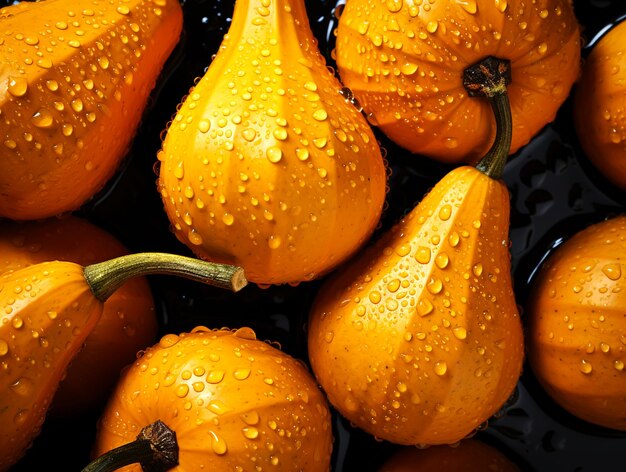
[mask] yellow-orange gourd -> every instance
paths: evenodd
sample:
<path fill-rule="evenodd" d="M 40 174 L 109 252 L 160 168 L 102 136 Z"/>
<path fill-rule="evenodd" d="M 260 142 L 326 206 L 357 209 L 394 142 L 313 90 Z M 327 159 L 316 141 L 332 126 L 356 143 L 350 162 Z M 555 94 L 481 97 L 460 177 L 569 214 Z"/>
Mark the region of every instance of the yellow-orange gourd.
<path fill-rule="evenodd" d="M 463 69 L 490 55 L 511 61 L 512 81 L 508 88 L 513 118 L 511 153 L 523 146 L 542 128 L 554 118 L 558 109 L 567 97 L 580 69 L 580 31 L 571 0 L 495 0 L 487 1 L 465 0 L 442 0 L 425 2 L 394 0 L 349 0 L 340 17 L 337 33 L 336 60 L 342 82 L 353 91 L 371 121 L 399 145 L 414 153 L 449 163 L 475 162 L 485 153 L 495 134 L 494 123 L 487 104 L 470 99 L 462 83 Z"/>
<path fill-rule="evenodd" d="M 50 413 L 59 416 L 78 416 L 91 409 L 102 406 L 119 375 L 121 368 L 135 359 L 135 353 L 155 340 L 158 328 L 153 298 L 147 279 L 140 277 L 135 277 L 124 284 L 105 301 L 101 318 L 86 340 L 84 346 L 72 363 L 56 394 Z M 128 250 L 114 236 L 84 219 L 70 215 L 60 218 L 53 218 L 41 221 L 31 221 L 17 222 L 5 221 L 0 224 L 0 273 L 17 270 L 30 265 L 53 260 L 70 261 L 85 266 L 128 254 Z"/>
<path fill-rule="evenodd" d="M 378 143 L 364 117 L 340 92 L 342 86 L 325 64 L 309 25 L 303 0 L 237 0 L 231 26 L 206 74 L 189 93 L 172 120 L 159 153 L 160 169 L 158 187 L 176 236 L 201 258 L 242 265 L 250 281 L 262 284 L 296 283 L 318 277 L 349 257 L 366 241 L 378 222 L 385 196 L 386 174 Z"/>
<path fill-rule="evenodd" d="M 228 266 L 220 266 L 176 255 L 147 253 L 128 255 L 84 267 L 74 262 L 54 261 L 35 264 L 0 275 L 0 471 L 6 470 L 21 457 L 39 432 L 51 401 L 68 365 L 77 354 L 102 315 L 104 301 L 125 281 L 132 277 L 156 273 L 175 274 L 237 290 L 246 284 L 240 269 Z"/>
<path fill-rule="evenodd" d="M 509 195 L 506 185 L 497 177 L 500 172 L 482 168 L 487 157 L 481 161 L 481 170 L 468 166 L 458 167 L 444 176 L 412 211 L 377 241 L 346 264 L 321 287 L 310 313 L 308 332 L 309 357 L 314 372 L 330 401 L 349 421 L 378 438 L 401 444 L 452 444 L 466 437 L 498 411 L 513 392 L 521 372 L 524 351 L 522 329 L 512 285 L 508 244 L 509 218 Z M 510 141 L 497 139 L 497 152 L 488 154 L 498 166 L 503 166 Z M 510 122 L 503 124 L 503 137 L 510 131 Z"/>
<path fill-rule="evenodd" d="M 574 105 L 574 122 L 581 147 L 594 166 L 609 180 L 621 189 L 626 191 L 626 21 L 622 21 L 604 34 L 597 43 L 592 46 L 591 52 L 585 60 L 580 80 L 576 87 Z"/>
<path fill-rule="evenodd" d="M 534 281 L 526 310 L 528 325 L 528 357 L 531 368 L 539 382 L 556 403 L 575 416 L 591 423 L 626 432 L 626 216 L 620 215 L 590 226 L 571 237 L 548 258 Z"/>
<path fill-rule="evenodd" d="M 0 65 L 0 216 L 20 220 L 44 218 L 77 209 L 103 187 L 117 169 L 135 133 L 151 90 L 165 61 L 177 43 L 182 27 L 182 10 L 178 0 L 46 0 L 38 2 L 23 2 L 0 9 Z"/>
<path fill-rule="evenodd" d="M 165 335 L 159 343 L 150 348 L 125 371 L 99 423 L 94 453 L 99 456 L 120 446 L 133 442 L 141 429 L 159 420 L 176 433 L 178 465 L 168 469 L 176 472 L 258 470 L 287 470 L 317 472 L 329 471 L 333 438 L 330 412 L 325 398 L 304 364 L 257 338 L 250 328 L 241 328 L 235 331 L 197 327 L 189 333 Z M 143 470 L 138 463 L 122 469 L 129 472 Z"/>

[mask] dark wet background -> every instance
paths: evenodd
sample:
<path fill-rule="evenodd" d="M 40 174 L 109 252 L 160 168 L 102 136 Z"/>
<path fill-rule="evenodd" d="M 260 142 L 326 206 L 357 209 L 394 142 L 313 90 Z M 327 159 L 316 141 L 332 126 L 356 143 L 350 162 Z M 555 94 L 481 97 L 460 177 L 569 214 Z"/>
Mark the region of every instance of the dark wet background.
<path fill-rule="evenodd" d="M 511 247 L 517 301 L 523 307 L 529 283 L 542 260 L 565 239 L 590 224 L 625 211 L 626 194 L 613 186 L 591 167 L 579 147 L 573 126 L 571 99 L 560 110 L 554 123 L 547 126 L 524 148 L 511 159 L 504 173 L 512 196 Z M 184 4 L 185 30 L 181 42 L 170 59 L 154 92 L 133 146 L 118 174 L 96 198 L 77 213 L 114 234 L 132 251 L 167 251 L 191 255 L 172 235 L 156 189 L 154 167 L 161 132 L 195 79 L 203 74 L 229 25 L 234 0 L 185 0 Z M 478 433 L 477 438 L 496 446 L 524 471 L 572 471 L 625 470 L 626 433 L 596 427 L 576 419 L 553 403 L 541 390 L 526 367 L 516 393 L 500 416 L 489 421 L 488 428 Z M 155 276 L 150 279 L 161 318 L 162 333 L 186 331 L 200 324 L 215 328 L 249 326 L 256 331 L 258 338 L 278 342 L 288 354 L 306 360 L 306 316 L 320 282 L 263 289 L 253 286 L 236 295 L 173 277 Z M 32 471 L 40 468 L 77 471 L 87 464 L 99 410 L 74 420 L 49 420 L 26 456 L 12 471 Z M 386 152 L 391 174 L 386 208 L 380 229 L 386 229 L 417 203 L 426 191 L 451 168 L 408 154 L 377 133 L 379 139 Z M 335 413 L 334 471 L 374 471 L 399 446 L 379 441 L 353 428 Z M 574 0 L 576 13 L 583 27 L 586 55 L 601 30 L 626 14 L 626 3 L 622 0 Z M 311 25 L 330 66 L 338 0 L 306 0 Z M 0 7 L 13 2 L 0 0 Z"/>

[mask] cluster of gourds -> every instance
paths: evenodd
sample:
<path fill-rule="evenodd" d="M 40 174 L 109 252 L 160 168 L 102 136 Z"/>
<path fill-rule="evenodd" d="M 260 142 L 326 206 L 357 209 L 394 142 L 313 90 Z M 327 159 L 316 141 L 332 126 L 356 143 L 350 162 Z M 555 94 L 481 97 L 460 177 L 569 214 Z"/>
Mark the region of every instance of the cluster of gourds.
<path fill-rule="evenodd" d="M 128 465 L 163 470 L 244 470 L 272 465 L 297 470 L 329 470 L 332 450 L 331 405 L 351 423 L 381 439 L 406 445 L 463 445 L 441 453 L 451 460 L 503 461 L 468 438 L 503 406 L 518 382 L 527 350 L 532 368 L 548 393 L 574 415 L 597 424 L 626 431 L 624 299 L 626 220 L 622 215 L 586 230 L 559 249 L 538 276 L 524 329 L 513 290 L 508 243 L 510 193 L 500 178 L 508 156 L 526 144 L 557 113 L 580 73 L 580 31 L 570 1 L 420 2 L 349 0 L 340 16 L 336 50 L 338 77 L 328 68 L 309 27 L 304 0 L 237 0 L 230 28 L 205 75 L 191 88 L 168 124 L 159 154 L 158 190 L 174 233 L 198 258 L 161 254 L 130 254 L 105 232 L 70 214 L 94 196 L 116 172 L 132 140 L 150 92 L 182 29 L 182 10 L 177 0 L 48 0 L 0 9 L 0 138 L 3 146 L 0 168 L 0 252 L 0 469 L 6 470 L 20 458 L 39 431 L 53 398 L 61 410 L 79 409 L 77 390 L 102 351 L 107 329 L 126 332 L 125 342 L 107 362 L 101 393 L 117 382 L 100 422 L 90 472 Z M 152 296 L 142 276 L 154 273 L 174 274 L 238 291 L 249 281 L 260 285 L 304 283 L 328 275 L 312 307 L 307 328 L 310 368 L 242 328 L 216 330 L 200 326 L 188 333 L 168 333 L 150 348 L 157 329 Z M 619 186 L 626 187 L 624 104 L 603 97 L 624 89 L 623 45 L 608 38 L 587 61 L 576 98 L 576 114 L 589 158 Z M 410 152 L 455 165 L 408 215 L 374 241 L 369 241 L 380 220 L 387 190 L 387 169 L 371 124 Z M 438 465 L 439 446 L 418 457 L 391 459 L 385 471 L 408 459 Z M 364 113 L 340 92 L 348 86 Z"/>

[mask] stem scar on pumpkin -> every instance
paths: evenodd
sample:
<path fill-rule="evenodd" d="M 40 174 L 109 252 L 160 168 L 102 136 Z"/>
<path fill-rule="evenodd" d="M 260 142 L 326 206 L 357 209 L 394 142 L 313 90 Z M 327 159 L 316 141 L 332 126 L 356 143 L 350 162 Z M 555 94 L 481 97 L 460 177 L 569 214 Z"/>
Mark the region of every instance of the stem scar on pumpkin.
<path fill-rule="evenodd" d="M 501 179 L 511 145 L 512 137 L 512 119 L 510 105 L 507 92 L 507 85 L 511 83 L 511 73 L 510 60 L 489 56 L 480 62 L 466 68 L 463 75 L 463 84 L 470 97 L 487 97 L 495 116 L 496 126 L 496 135 L 492 146 L 476 166 L 477 169 L 493 179 Z"/>
<path fill-rule="evenodd" d="M 137 436 L 136 440 L 113 449 L 93 461 L 84 468 L 81 472 L 111 472 L 127 465 L 139 462 L 144 472 L 165 472 L 179 464 L 179 449 L 175 432 L 162 421 L 158 420 L 143 428 Z"/>

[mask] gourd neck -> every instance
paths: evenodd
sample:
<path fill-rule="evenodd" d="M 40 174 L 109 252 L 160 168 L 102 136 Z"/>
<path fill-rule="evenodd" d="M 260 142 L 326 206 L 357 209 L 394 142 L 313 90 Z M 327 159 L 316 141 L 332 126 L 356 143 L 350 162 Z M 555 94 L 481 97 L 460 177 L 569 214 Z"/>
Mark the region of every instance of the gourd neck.
<path fill-rule="evenodd" d="M 313 39 L 310 33 L 307 13 L 304 0 L 236 0 L 231 25 L 227 36 L 234 41 L 243 36 L 247 39 L 257 38 L 261 41 L 267 41 L 292 47 L 302 46 L 308 41 Z"/>
<path fill-rule="evenodd" d="M 501 178 L 509 155 L 512 137 L 512 119 L 510 105 L 507 92 L 507 85 L 511 82 L 510 61 L 490 56 L 479 62 L 465 69 L 463 79 L 464 86 L 470 97 L 484 97 L 488 99 L 495 117 L 496 127 L 496 135 L 491 147 L 475 167 L 488 176 L 496 180 Z"/>
<path fill-rule="evenodd" d="M 84 268 L 84 276 L 94 295 L 97 299 L 103 302 L 111 296 L 120 286 L 133 277 L 154 274 L 174 275 L 222 288 L 230 289 L 235 292 L 243 288 L 247 283 L 242 268 L 230 265 L 208 262 L 193 258 L 173 254 L 145 252 L 123 256 L 99 263 L 89 265 Z"/>

